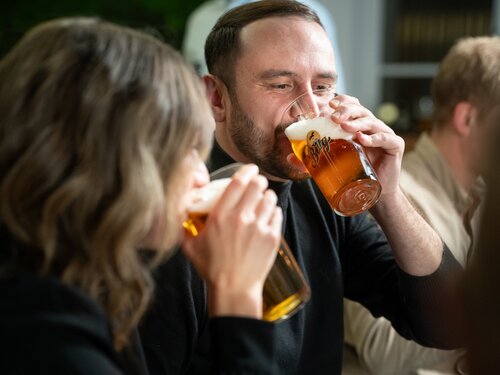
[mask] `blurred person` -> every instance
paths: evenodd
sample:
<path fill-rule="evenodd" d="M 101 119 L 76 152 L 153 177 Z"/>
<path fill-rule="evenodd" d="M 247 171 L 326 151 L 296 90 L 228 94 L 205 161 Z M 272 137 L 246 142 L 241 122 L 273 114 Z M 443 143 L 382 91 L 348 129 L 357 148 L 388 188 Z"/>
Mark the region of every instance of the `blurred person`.
<path fill-rule="evenodd" d="M 468 339 L 467 352 L 464 363 L 469 374 L 478 375 L 492 375 L 500 373 L 500 301 L 497 290 L 500 280 L 500 253 L 498 249 L 500 234 L 498 227 L 500 220 L 500 178 L 498 172 L 498 160 L 500 160 L 500 103 L 496 108 L 494 116 L 489 117 L 496 129 L 496 133 L 491 138 L 490 152 L 487 171 L 484 175 L 488 187 L 479 231 L 478 242 L 463 284 L 466 310 L 462 327 L 466 327 Z"/>
<path fill-rule="evenodd" d="M 184 237 L 182 224 L 191 201 L 191 189 L 207 184 L 209 177 L 203 161 L 212 145 L 213 123 L 202 83 L 178 52 L 149 35 L 97 19 L 69 18 L 46 22 L 29 31 L 0 62 L 0 298 L 0 374 L 148 374 L 135 329 L 150 302 L 153 292 L 151 267 L 170 256 L 173 246 L 182 242 L 183 251 L 206 280 L 211 299 L 209 316 L 218 361 L 212 371 L 223 373 L 274 373 L 273 356 L 274 326 L 262 320 L 262 284 L 274 260 L 281 235 L 281 210 L 276 207 L 276 195 L 266 188 L 268 183 L 255 166 L 247 166 L 238 172 L 209 217 L 205 231 L 196 238 Z"/>
<path fill-rule="evenodd" d="M 434 79 L 431 88 L 434 107 L 434 121 L 432 131 L 421 135 L 412 151 L 404 157 L 400 184 L 402 189 L 425 219 L 436 230 L 461 265 L 465 267 L 473 253 L 479 227 L 480 203 L 484 197 L 485 185 L 482 176 L 487 161 L 486 157 L 492 133 L 499 126 L 488 119 L 500 101 L 500 37 L 477 37 L 461 39 L 453 46 L 444 58 Z M 463 351 L 445 351 L 423 347 L 400 336 L 386 319 L 373 317 L 368 310 L 356 303 L 347 301 L 345 310 L 346 342 L 354 347 L 362 364 L 374 374 L 413 374 L 428 370 L 445 374 L 452 373 Z"/>
<path fill-rule="evenodd" d="M 233 8 L 257 0 L 207 0 L 200 5 L 189 15 L 186 25 L 185 36 L 183 40 L 182 51 L 187 61 L 193 65 L 200 76 L 202 76 L 208 73 L 205 61 L 204 47 L 207 36 L 219 17 L 227 11 Z M 329 10 L 321 2 L 314 0 L 303 0 L 302 3 L 308 6 L 316 12 L 320 19 L 328 35 L 336 53 L 336 70 L 338 75 L 337 86 L 337 91 L 341 93 L 346 93 L 347 91 L 344 72 L 340 50 L 338 46 L 338 41 L 335 21 L 333 16 Z"/>
<path fill-rule="evenodd" d="M 344 296 L 362 303 L 375 315 L 387 317 L 404 336 L 426 345 L 451 348 L 460 343 L 447 319 L 447 307 L 462 269 L 436 233 L 415 210 L 399 187 L 400 165 L 404 149 L 403 140 L 352 97 L 340 94 L 328 104 L 336 109 L 332 119 L 364 146 L 382 185 L 381 199 L 370 211 L 350 218 L 336 215 L 295 155 L 283 131 L 291 123 L 281 123 L 282 115 L 290 102 L 302 93 L 309 93 L 312 105 L 315 100 L 312 89 L 336 89 L 335 53 L 318 17 L 310 8 L 296 1 L 282 0 L 263 0 L 234 8 L 220 18 L 208 37 L 205 48 L 209 73 L 204 79 L 216 124 L 215 134 L 216 142 L 210 158 L 209 168 L 215 169 L 235 161 L 255 163 L 270 180 L 284 214 L 284 237 L 292 250 L 311 288 L 311 298 L 301 311 L 276 325 L 277 340 L 276 355 L 281 374 L 340 374 L 342 365 Z M 151 374 L 206 373 L 213 358 L 206 322 L 207 300 L 203 282 L 185 260 L 179 257 L 159 270 L 159 285 L 176 286 L 159 289 L 154 308 L 150 310 L 141 326 L 141 333 Z M 175 321 L 164 317 L 177 315 Z"/>

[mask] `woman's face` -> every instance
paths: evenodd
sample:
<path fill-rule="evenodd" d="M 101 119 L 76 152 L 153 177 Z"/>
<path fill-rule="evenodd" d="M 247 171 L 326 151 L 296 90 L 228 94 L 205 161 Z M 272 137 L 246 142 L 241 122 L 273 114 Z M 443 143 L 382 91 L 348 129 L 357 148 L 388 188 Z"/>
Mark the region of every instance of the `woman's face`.
<path fill-rule="evenodd" d="M 182 241 L 184 234 L 184 230 L 182 224 L 187 217 L 187 210 L 192 204 L 192 196 L 191 192 L 194 188 L 198 188 L 205 185 L 209 182 L 209 174 L 205 164 L 197 151 L 194 149 L 187 154 L 178 167 L 176 173 L 176 177 L 171 181 L 170 186 L 165 186 L 166 196 L 166 206 L 169 217 L 164 217 L 165 208 L 161 208 L 155 218 L 151 228 L 142 245 L 147 248 L 152 249 L 160 249 L 163 251 L 168 251 L 176 246 Z"/>
<path fill-rule="evenodd" d="M 187 218 L 187 209 L 193 204 L 191 191 L 196 188 L 199 188 L 207 184 L 211 180 L 205 164 L 197 151 L 194 148 L 184 159 L 179 170 L 179 180 L 176 180 L 176 191 L 172 196 L 176 199 L 177 207 L 178 222 L 181 223 Z"/>

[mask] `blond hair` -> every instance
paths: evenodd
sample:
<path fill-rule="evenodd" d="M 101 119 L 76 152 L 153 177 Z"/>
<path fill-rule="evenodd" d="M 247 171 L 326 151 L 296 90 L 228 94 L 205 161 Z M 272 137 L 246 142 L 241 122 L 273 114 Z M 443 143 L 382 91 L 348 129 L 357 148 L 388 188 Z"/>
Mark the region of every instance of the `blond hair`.
<path fill-rule="evenodd" d="M 114 327 L 115 346 L 120 350 L 145 310 L 152 295 L 151 274 L 137 248 L 159 215 L 166 223 L 165 238 L 175 236 L 172 222 L 176 198 L 169 196 L 185 155 L 197 144 L 205 156 L 211 144 L 212 130 L 207 124 L 210 112 L 201 83 L 175 50 L 147 34 L 96 19 L 70 18 L 47 22 L 31 30 L 0 63 L 0 236 L 5 244 L 0 275 L 23 272 L 52 276 L 83 290 L 104 307 Z"/>
<path fill-rule="evenodd" d="M 484 119 L 492 108 L 496 106 L 500 100 L 500 37 L 493 36 L 491 37 L 469 37 L 459 40 L 450 50 L 440 64 L 438 72 L 432 83 L 431 89 L 434 106 L 434 118 L 436 126 L 444 126 L 452 117 L 454 109 L 459 102 L 466 101 L 474 105 L 478 110 L 479 120 Z"/>

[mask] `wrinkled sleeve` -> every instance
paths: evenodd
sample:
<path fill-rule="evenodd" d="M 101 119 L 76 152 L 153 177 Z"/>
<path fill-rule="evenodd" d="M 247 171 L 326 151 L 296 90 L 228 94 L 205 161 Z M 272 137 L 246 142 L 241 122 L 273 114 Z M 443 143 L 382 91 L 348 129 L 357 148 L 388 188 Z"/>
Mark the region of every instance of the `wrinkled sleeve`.
<path fill-rule="evenodd" d="M 463 273 L 463 268 L 444 244 L 442 260 L 438 269 L 431 275 L 420 277 L 410 276 L 399 269 L 399 275 L 404 295 L 405 309 L 409 317 L 413 331 L 418 332 L 415 336 L 423 345 L 446 349 L 456 348 L 462 344 L 460 334 L 456 329 L 456 321 L 452 318 L 457 312 L 457 295 L 459 278 Z"/>
<path fill-rule="evenodd" d="M 446 246 L 444 246 L 441 264 L 433 274 L 422 277 L 408 275 L 398 268 L 386 238 L 376 221 L 368 215 L 361 215 L 347 221 L 344 249 L 342 255 L 344 270 L 345 296 L 364 305 L 376 317 L 383 316 L 389 320 L 397 331 L 405 338 L 414 340 L 423 345 L 444 349 L 457 348 L 461 343 L 450 316 L 455 299 L 456 283 L 463 270 Z"/>
<path fill-rule="evenodd" d="M 374 374 L 403 374 L 414 373 L 418 369 L 432 368 L 439 366 L 452 370 L 458 358 L 463 352 L 459 350 L 444 350 L 426 347 L 400 336 L 385 317 L 374 318 L 365 307 L 354 301 L 345 300 L 344 312 L 345 330 L 345 342 L 354 348 L 361 363 Z"/>

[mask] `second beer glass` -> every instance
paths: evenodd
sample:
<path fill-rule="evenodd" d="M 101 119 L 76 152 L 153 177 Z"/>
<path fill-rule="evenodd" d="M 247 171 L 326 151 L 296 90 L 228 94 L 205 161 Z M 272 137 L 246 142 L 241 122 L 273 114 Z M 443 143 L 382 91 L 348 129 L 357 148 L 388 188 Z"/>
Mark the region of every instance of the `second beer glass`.
<path fill-rule="evenodd" d="M 263 319 L 269 321 L 279 321 L 288 318 L 302 307 L 310 299 L 310 290 L 301 270 L 286 242 L 282 239 L 276 259 L 266 279 L 263 290 Z M 212 181 L 207 185 L 194 191 L 194 199 L 195 203 L 188 211 L 188 220 L 183 224 L 185 229 L 193 236 L 197 236 L 203 229 L 210 211 L 229 183 L 231 177 L 243 164 L 235 163 L 217 170 L 210 175 Z"/>

